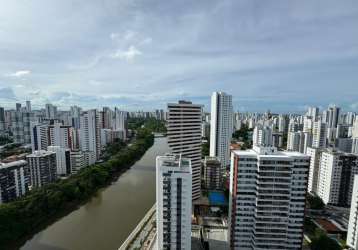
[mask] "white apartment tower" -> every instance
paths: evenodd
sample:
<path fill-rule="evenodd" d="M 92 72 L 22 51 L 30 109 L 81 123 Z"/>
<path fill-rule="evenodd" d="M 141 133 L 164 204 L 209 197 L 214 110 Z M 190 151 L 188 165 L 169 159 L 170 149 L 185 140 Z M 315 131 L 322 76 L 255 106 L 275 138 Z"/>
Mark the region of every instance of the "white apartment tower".
<path fill-rule="evenodd" d="M 192 104 L 191 102 L 183 101 L 179 101 L 179 103 L 168 103 L 168 123 L 167 130 L 168 144 L 173 154 L 181 154 L 182 156 L 191 160 L 192 174 L 192 198 L 196 199 L 200 197 L 201 189 L 201 131 L 202 109 L 201 105 Z"/>
<path fill-rule="evenodd" d="M 303 153 L 304 147 L 304 135 L 302 131 L 297 131 L 299 132 L 290 132 L 288 133 L 287 142 L 287 150 L 290 151 L 295 151 Z"/>
<path fill-rule="evenodd" d="M 73 147 L 72 139 L 73 133 L 73 126 L 63 125 L 59 123 L 55 123 L 53 126 L 49 126 L 50 144 L 53 146 L 59 146 L 63 148 L 72 149 Z"/>
<path fill-rule="evenodd" d="M 312 136 L 312 147 L 317 148 L 325 148 L 327 144 L 327 125 L 321 121 L 318 121 L 313 123 Z"/>
<path fill-rule="evenodd" d="M 314 120 L 312 121 L 317 121 L 317 120 L 319 113 L 319 108 L 317 107 L 309 107 L 308 109 L 307 116 L 309 116 Z"/>
<path fill-rule="evenodd" d="M 233 115 L 232 96 L 227 94 L 223 92 L 213 92 L 211 99 L 211 115 L 210 138 L 210 156 L 214 157 L 218 157 L 221 163 L 222 168 L 225 169 L 230 165 L 230 145 L 232 136 L 233 124 Z"/>
<path fill-rule="evenodd" d="M 191 163 L 189 159 L 183 158 L 179 155 L 167 155 L 165 156 L 158 156 L 156 159 L 156 204 L 157 242 L 159 250 L 166 249 L 191 249 L 191 220 L 192 198 L 192 190 L 191 192 L 192 178 Z"/>
<path fill-rule="evenodd" d="M 101 146 L 100 148 L 100 130 L 99 115 L 97 111 L 98 110 L 89 110 L 82 113 L 80 119 L 80 147 L 82 151 L 92 152 L 92 155 L 93 153 L 95 159 L 99 159 Z M 95 162 L 91 162 L 91 164 L 93 163 Z"/>
<path fill-rule="evenodd" d="M 50 144 L 50 138 L 48 126 L 47 124 L 33 124 L 31 128 L 31 140 L 32 152 L 39 150 L 47 150 L 47 148 Z"/>
<path fill-rule="evenodd" d="M 47 149 L 47 151 L 56 153 L 56 163 L 57 175 L 59 176 L 63 176 L 70 175 L 71 173 L 71 165 L 70 150 L 59 146 L 49 146 Z"/>
<path fill-rule="evenodd" d="M 307 132 L 297 131 L 299 132 L 290 132 L 288 133 L 287 142 L 287 150 L 290 151 L 296 151 L 302 153 L 306 153 L 307 151 L 307 147 L 311 146 L 312 142 L 312 138 L 311 133 Z"/>
<path fill-rule="evenodd" d="M 271 146 L 273 145 L 273 141 L 272 130 L 271 128 L 267 126 L 258 125 L 254 128 L 253 137 L 253 145 L 260 146 Z"/>
<path fill-rule="evenodd" d="M 350 214 L 348 227 L 347 238 L 346 242 L 347 244 L 351 249 L 358 250 L 358 175 L 355 175 L 351 203 L 350 210 Z"/>
<path fill-rule="evenodd" d="M 123 140 L 125 140 L 127 136 L 127 119 L 128 113 L 124 111 L 121 111 L 116 108 L 115 109 L 114 126 L 114 130 L 118 130 L 123 132 Z"/>
<path fill-rule="evenodd" d="M 308 191 L 313 194 L 317 194 L 318 186 L 319 174 L 320 160 L 322 149 L 309 147 L 308 146 L 306 154 L 309 156 L 310 156 L 310 162 L 308 184 Z"/>
<path fill-rule="evenodd" d="M 319 171 L 319 175 L 317 193 L 325 204 L 329 204 L 342 207 L 349 207 L 351 203 L 352 193 L 353 189 L 354 175 L 358 173 L 358 155 L 350 154 L 330 149 L 325 149 L 322 153 L 320 160 Z"/>
<path fill-rule="evenodd" d="M 265 147 L 253 146 L 253 149 L 242 151 L 233 151 L 231 158 L 230 185 L 229 210 L 229 219 L 230 245 L 231 249 L 244 250 L 262 250 L 273 249 L 277 250 L 286 249 L 301 249 L 302 245 L 305 201 L 309 162 L 309 156 L 296 152 L 277 151 L 276 147 Z"/>

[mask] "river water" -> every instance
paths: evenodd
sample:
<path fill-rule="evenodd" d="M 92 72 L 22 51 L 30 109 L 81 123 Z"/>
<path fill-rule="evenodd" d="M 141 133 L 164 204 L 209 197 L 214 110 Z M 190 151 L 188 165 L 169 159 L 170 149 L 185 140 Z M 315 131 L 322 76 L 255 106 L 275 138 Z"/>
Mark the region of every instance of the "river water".
<path fill-rule="evenodd" d="M 133 165 L 131 169 L 121 175 L 117 181 L 110 186 L 99 191 L 97 195 L 77 210 L 62 218 L 39 233 L 34 236 L 31 240 L 27 241 L 21 250 L 117 250 L 155 202 L 155 159 L 157 155 L 161 155 L 169 151 L 166 138 L 161 138 L 156 138 L 154 144 L 144 155 L 140 160 Z"/>

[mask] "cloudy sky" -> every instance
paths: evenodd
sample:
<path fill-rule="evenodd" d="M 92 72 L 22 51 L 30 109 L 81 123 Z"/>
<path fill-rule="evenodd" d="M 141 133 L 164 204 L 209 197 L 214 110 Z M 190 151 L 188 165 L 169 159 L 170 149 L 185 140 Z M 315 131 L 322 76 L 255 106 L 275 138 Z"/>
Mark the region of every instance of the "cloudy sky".
<path fill-rule="evenodd" d="M 290 111 L 300 111 L 309 105 L 324 106 L 335 103 L 347 110 L 358 110 L 358 0 L 216 0 L 183 0 L 171 1 L 149 0 L 60 0 L 56 1 L 34 0 L 0 0 L 0 106 L 14 106 L 15 101 L 31 100 L 36 107 L 50 101 L 64 109 L 76 103 L 85 107 L 116 106 L 130 110 L 164 108 L 167 102 L 185 99 L 208 106 L 212 91 L 224 91 L 233 95 L 235 110 L 250 111 L 263 111 L 269 109 L 279 112 Z"/>

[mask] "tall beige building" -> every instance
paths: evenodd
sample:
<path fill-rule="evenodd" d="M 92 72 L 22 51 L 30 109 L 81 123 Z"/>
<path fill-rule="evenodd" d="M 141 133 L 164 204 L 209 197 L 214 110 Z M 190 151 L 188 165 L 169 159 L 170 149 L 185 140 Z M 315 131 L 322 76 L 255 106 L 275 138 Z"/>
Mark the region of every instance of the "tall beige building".
<path fill-rule="evenodd" d="M 181 154 L 182 156 L 191 160 L 192 170 L 192 198 L 196 199 L 200 197 L 201 187 L 201 137 L 202 105 L 193 104 L 187 101 L 180 101 L 177 103 L 168 103 L 168 121 L 167 134 L 169 146 L 173 154 Z"/>

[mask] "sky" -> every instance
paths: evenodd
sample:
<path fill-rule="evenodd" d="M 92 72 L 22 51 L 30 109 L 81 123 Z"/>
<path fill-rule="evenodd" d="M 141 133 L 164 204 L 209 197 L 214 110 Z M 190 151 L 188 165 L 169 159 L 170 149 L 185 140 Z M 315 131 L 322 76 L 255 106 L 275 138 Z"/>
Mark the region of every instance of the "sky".
<path fill-rule="evenodd" d="M 72 105 L 80 105 L 86 108 L 93 108 L 103 106 L 117 107 L 128 110 L 147 110 L 166 107 L 166 103 L 183 99 L 202 104 L 209 110 L 212 91 L 224 91 L 233 96 L 234 109 L 241 111 L 265 111 L 269 109 L 276 112 L 302 111 L 309 106 L 325 107 L 331 104 L 337 104 L 346 110 L 358 111 L 358 1 L 354 0 L 199 0 L 173 0 L 169 1 L 153 0 L 59 0 L 55 1 L 33 0 L 0 0 L 0 106 L 13 107 L 16 101 L 31 100 L 34 107 L 40 107 L 46 103 L 53 103 L 64 109 Z"/>

